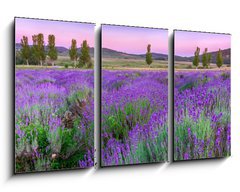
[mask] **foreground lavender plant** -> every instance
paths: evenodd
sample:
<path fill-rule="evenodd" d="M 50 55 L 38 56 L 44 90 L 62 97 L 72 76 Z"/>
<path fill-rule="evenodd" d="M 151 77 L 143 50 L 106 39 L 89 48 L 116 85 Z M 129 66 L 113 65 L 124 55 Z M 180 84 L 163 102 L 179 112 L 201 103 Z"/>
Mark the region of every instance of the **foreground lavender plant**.
<path fill-rule="evenodd" d="M 230 156 L 231 148 L 231 137 L 230 114 L 230 71 L 218 71 L 204 72 L 198 71 L 200 72 L 176 72 L 175 79 L 175 91 L 174 89 L 175 100 L 174 104 L 175 108 L 174 145 L 174 160 L 181 160 L 198 159 Z"/>
<path fill-rule="evenodd" d="M 103 70 L 102 77 L 102 119 L 101 142 L 101 162 L 102 166 L 123 165 L 129 164 L 146 163 L 158 162 L 167 160 L 167 155 L 168 129 L 167 125 L 168 111 L 168 76 L 167 72 L 139 71 L 111 71 Z"/>
<path fill-rule="evenodd" d="M 16 163 L 16 172 L 22 172 L 41 171 L 71 168 L 83 168 L 93 166 L 93 142 L 94 138 L 93 129 L 93 121 L 94 117 L 93 108 L 93 81 L 94 79 L 92 70 L 53 70 L 44 69 L 40 70 L 16 70 L 16 80 L 15 91 L 16 95 L 15 108 L 15 127 L 16 143 L 15 147 L 16 151 L 15 155 Z"/>

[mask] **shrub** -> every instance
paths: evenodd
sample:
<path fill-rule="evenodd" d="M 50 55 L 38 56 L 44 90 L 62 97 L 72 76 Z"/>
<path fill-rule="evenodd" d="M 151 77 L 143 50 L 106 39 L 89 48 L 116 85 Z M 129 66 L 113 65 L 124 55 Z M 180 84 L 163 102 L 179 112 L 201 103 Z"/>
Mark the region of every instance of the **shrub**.
<path fill-rule="evenodd" d="M 64 65 L 65 68 L 68 68 L 69 66 L 66 62 Z"/>

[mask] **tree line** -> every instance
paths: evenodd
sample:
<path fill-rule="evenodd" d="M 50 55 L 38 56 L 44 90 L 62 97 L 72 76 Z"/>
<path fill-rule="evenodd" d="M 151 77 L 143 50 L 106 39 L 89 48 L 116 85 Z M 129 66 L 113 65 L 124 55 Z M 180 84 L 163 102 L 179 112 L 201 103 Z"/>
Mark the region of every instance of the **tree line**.
<path fill-rule="evenodd" d="M 24 61 L 27 66 L 30 62 L 30 64 L 43 66 L 46 61 L 47 58 L 54 67 L 55 63 L 55 62 L 58 58 L 58 53 L 57 49 L 55 45 L 55 35 L 52 34 L 48 35 L 48 43 L 45 50 L 44 35 L 41 33 L 38 34 L 32 36 L 32 42 L 33 42 L 32 46 L 29 45 L 28 38 L 27 36 L 23 36 L 21 40 L 21 44 L 20 55 L 21 57 Z M 89 51 L 89 46 L 86 39 L 82 41 L 80 53 L 78 53 L 77 42 L 75 39 L 72 39 L 71 44 L 71 46 L 69 50 L 69 56 L 75 68 L 80 68 L 85 67 L 89 68 L 93 67 L 90 54 Z"/>
<path fill-rule="evenodd" d="M 209 52 L 208 54 L 208 50 L 206 47 L 202 55 L 202 64 L 203 68 L 209 68 L 210 66 L 211 61 L 212 57 L 212 56 Z M 194 56 L 192 64 L 196 67 L 196 70 L 199 66 L 200 60 L 199 55 L 200 57 L 200 49 L 201 48 L 197 47 L 195 53 L 194 51 Z M 217 53 L 216 62 L 217 67 L 220 68 L 223 64 L 224 60 L 223 62 L 222 50 L 220 48 Z"/>

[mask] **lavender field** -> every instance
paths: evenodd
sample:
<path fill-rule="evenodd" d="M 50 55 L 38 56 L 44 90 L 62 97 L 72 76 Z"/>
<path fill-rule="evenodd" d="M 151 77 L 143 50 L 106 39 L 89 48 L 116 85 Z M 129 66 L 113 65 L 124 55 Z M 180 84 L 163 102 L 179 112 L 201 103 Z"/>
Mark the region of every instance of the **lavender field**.
<path fill-rule="evenodd" d="M 28 172 L 67 169 L 80 168 L 84 168 L 93 166 L 94 140 L 94 103 L 93 99 L 94 75 L 93 70 L 78 70 L 30 69 L 16 69 L 15 92 L 15 133 L 16 141 L 15 150 L 16 172 Z"/>
<path fill-rule="evenodd" d="M 175 96 L 174 101 L 175 113 L 174 126 L 174 160 L 185 160 L 223 157 L 230 156 L 231 149 L 230 116 L 230 70 L 217 70 L 213 71 L 209 71 L 181 72 L 179 71 L 175 72 L 175 87 L 174 92 Z"/>
<path fill-rule="evenodd" d="M 134 70 L 122 70 L 118 71 L 112 70 L 102 70 L 102 116 L 101 139 L 101 166 L 108 166 L 159 162 L 167 160 L 168 148 L 168 75 L 167 71 L 148 71 L 144 70 L 140 71 Z"/>

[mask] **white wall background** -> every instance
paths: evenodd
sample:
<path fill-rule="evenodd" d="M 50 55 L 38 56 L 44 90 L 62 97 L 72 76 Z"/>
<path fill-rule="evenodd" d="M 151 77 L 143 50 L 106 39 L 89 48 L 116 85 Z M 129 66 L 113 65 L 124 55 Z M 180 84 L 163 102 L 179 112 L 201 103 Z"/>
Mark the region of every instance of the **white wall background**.
<path fill-rule="evenodd" d="M 36 192 L 41 191 L 105 191 L 204 191 L 238 191 L 240 187 L 239 185 L 240 165 L 240 130 L 239 126 L 240 112 L 239 100 L 240 94 L 239 84 L 240 80 L 240 33 L 239 20 L 240 16 L 238 0 L 219 1 L 221 0 L 203 0 L 199 1 L 189 0 L 151 0 L 139 1 L 123 0 L 119 1 L 109 0 L 74 0 L 60 1 L 40 0 L 36 1 L 30 0 L 12 1 L 14 0 L 7 0 L 0 2 L 0 113 L 0 191 L 15 191 L 22 192 L 32 191 Z M 120 24 L 140 26 L 169 28 L 170 31 L 174 29 L 186 29 L 200 31 L 232 33 L 232 69 L 232 157 L 225 159 L 185 162 L 170 164 L 158 164 L 139 166 L 133 166 L 113 168 L 108 168 L 97 170 L 92 169 L 71 171 L 21 175 L 13 176 L 11 172 L 12 163 L 12 143 L 13 117 L 12 113 L 13 111 L 11 94 L 13 90 L 12 79 L 14 76 L 12 68 L 13 63 L 12 29 L 14 16 L 21 16 L 37 18 L 56 19 L 75 21 L 95 22 L 98 26 L 100 23 L 115 24 Z"/>

